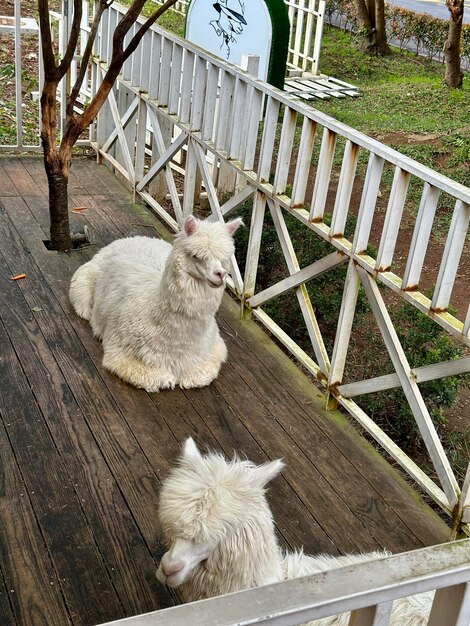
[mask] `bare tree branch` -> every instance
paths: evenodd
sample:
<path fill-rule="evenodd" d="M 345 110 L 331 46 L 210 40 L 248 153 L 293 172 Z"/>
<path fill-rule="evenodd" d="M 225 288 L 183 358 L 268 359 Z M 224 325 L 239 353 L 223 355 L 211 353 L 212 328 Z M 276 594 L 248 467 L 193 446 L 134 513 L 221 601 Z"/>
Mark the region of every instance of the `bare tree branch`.
<path fill-rule="evenodd" d="M 45 81 L 56 80 L 57 67 L 55 61 L 54 49 L 53 48 L 49 17 L 49 6 L 47 0 L 38 0 L 38 10 L 40 27 L 42 52 L 44 64 Z"/>
<path fill-rule="evenodd" d="M 80 32 L 80 27 L 82 16 L 82 0 L 74 0 L 73 19 L 66 51 L 61 61 L 58 66 L 58 81 L 62 78 L 70 67 L 77 45 Z"/>
<path fill-rule="evenodd" d="M 113 39 L 113 43 L 112 60 L 119 57 L 123 50 L 124 39 L 132 25 L 136 22 L 145 3 L 145 0 L 134 0 L 134 1 L 115 28 Z"/>
<path fill-rule="evenodd" d="M 98 0 L 98 7 L 84 52 L 76 81 L 67 100 L 66 123 L 61 142 L 57 147 L 57 88 L 60 80 L 70 68 L 80 36 L 80 24 L 82 15 L 81 0 L 74 0 L 74 15 L 65 54 L 59 65 L 56 63 L 49 20 L 49 6 L 47 0 L 38 0 L 45 72 L 45 79 L 41 96 L 41 115 L 42 123 L 41 138 L 43 147 L 45 168 L 48 180 L 51 246 L 55 250 L 69 250 L 73 245 L 68 214 L 68 204 L 67 187 L 72 158 L 72 149 L 79 136 L 93 121 L 110 92 L 124 63 L 136 48 L 144 35 L 159 16 L 174 4 L 178 0 L 169 0 L 141 25 L 124 51 L 124 39 L 139 16 L 145 0 L 135 0 L 115 29 L 111 61 L 98 90 L 89 105 L 81 115 L 75 115 L 73 108 L 85 76 L 102 15 L 114 0 Z"/>
<path fill-rule="evenodd" d="M 106 9 L 110 7 L 114 0 L 100 0 L 93 22 L 91 26 L 86 46 L 80 62 L 80 68 L 74 85 L 67 102 L 67 116 L 71 116 L 73 113 L 73 109 L 88 68 L 89 61 L 102 15 Z"/>

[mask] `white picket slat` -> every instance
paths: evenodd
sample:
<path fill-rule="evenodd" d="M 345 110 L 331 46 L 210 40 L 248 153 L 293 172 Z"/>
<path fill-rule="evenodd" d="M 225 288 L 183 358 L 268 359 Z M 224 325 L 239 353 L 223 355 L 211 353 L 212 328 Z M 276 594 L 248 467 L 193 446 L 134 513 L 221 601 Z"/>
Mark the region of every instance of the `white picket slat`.
<path fill-rule="evenodd" d="M 417 217 L 409 253 L 403 277 L 403 289 L 407 290 L 417 288 L 419 282 L 426 253 L 439 198 L 440 190 L 426 182 L 424 185 Z"/>
<path fill-rule="evenodd" d="M 179 46 L 173 44 L 171 65 L 170 84 L 168 107 L 168 112 L 170 115 L 179 113 L 178 112 L 181 90 L 182 71 L 183 49 Z"/>
<path fill-rule="evenodd" d="M 465 204 L 458 199 L 455 207 L 441 263 L 431 304 L 431 308 L 435 311 L 442 311 L 447 310 L 449 303 L 466 237 L 470 221 L 470 204 Z"/>
<path fill-rule="evenodd" d="M 273 186 L 275 194 L 279 194 L 284 193 L 287 184 L 289 173 L 292 154 L 292 150 L 296 128 L 297 113 L 287 106 L 284 111 L 284 117 L 278 151 L 278 156 Z"/>
<path fill-rule="evenodd" d="M 376 206 L 384 163 L 384 159 L 373 153 L 370 156 L 364 184 L 356 229 L 353 241 L 353 250 L 357 255 L 366 251 L 368 245 L 370 232 Z"/>
<path fill-rule="evenodd" d="M 269 96 L 267 104 L 267 109 L 265 117 L 259 161 L 258 168 L 258 179 L 262 182 L 269 181 L 270 174 L 272 166 L 274 143 L 275 143 L 278 120 L 280 105 L 279 101 Z"/>
<path fill-rule="evenodd" d="M 201 137 L 205 141 L 210 141 L 213 139 L 214 127 L 214 123 L 217 103 L 219 76 L 219 69 L 212 64 L 209 64 L 206 91 L 206 95 L 204 104 L 203 121 Z"/>
<path fill-rule="evenodd" d="M 357 164 L 359 155 L 359 147 L 349 140 L 346 142 L 343 159 L 333 212 L 330 229 L 330 233 L 332 237 L 343 236 L 346 224 L 356 173 Z"/>
<path fill-rule="evenodd" d="M 253 170 L 254 166 L 260 118 L 264 99 L 261 91 L 251 86 L 248 87 L 249 93 L 248 100 L 249 104 L 248 109 L 248 121 L 246 125 L 246 134 L 244 137 L 245 141 L 242 145 L 243 154 L 242 161 L 242 166 L 243 170 Z"/>
<path fill-rule="evenodd" d="M 303 205 L 305 197 L 308 181 L 308 175 L 310 170 L 312 154 L 316 130 L 316 123 L 304 116 L 299 148 L 297 157 L 297 161 L 292 192 L 292 197 L 291 206 L 295 207 Z"/>
<path fill-rule="evenodd" d="M 376 266 L 377 270 L 382 272 L 388 270 L 392 264 L 393 256 L 399 231 L 401 219 L 407 194 L 408 187 L 410 180 L 410 174 L 400 168 L 396 168 L 395 172 L 384 225 L 377 255 Z"/>
<path fill-rule="evenodd" d="M 342 380 L 354 317 L 360 281 L 354 263 L 350 260 L 346 277 L 345 284 L 333 350 L 329 375 L 329 386 L 337 386 Z"/>
<path fill-rule="evenodd" d="M 324 127 L 320 152 L 314 186 L 313 195 L 311 203 L 310 216 L 310 221 L 321 221 L 324 215 L 334 157 L 337 137 L 337 134 L 326 127 Z"/>

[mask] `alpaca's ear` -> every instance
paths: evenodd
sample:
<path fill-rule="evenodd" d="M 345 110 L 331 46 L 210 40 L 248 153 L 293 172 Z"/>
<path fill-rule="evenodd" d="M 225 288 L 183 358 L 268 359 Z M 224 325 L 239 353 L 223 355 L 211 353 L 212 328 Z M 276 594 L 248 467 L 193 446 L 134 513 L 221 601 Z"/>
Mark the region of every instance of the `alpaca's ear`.
<path fill-rule="evenodd" d="M 184 223 L 184 231 L 186 235 L 188 237 L 193 234 L 197 230 L 198 226 L 197 220 L 193 217 L 195 216 L 189 215 L 186 219 Z"/>
<path fill-rule="evenodd" d="M 193 439 L 190 437 L 185 441 L 183 449 L 183 456 L 186 458 L 198 458 L 202 457 Z"/>
<path fill-rule="evenodd" d="M 233 235 L 239 227 L 243 225 L 243 221 L 242 218 L 237 218 L 227 223 L 226 226 L 230 235 Z"/>
<path fill-rule="evenodd" d="M 254 484 L 261 487 L 265 486 L 265 485 L 281 472 L 285 464 L 281 459 L 279 459 L 274 461 L 257 466 L 252 469 L 252 476 Z"/>

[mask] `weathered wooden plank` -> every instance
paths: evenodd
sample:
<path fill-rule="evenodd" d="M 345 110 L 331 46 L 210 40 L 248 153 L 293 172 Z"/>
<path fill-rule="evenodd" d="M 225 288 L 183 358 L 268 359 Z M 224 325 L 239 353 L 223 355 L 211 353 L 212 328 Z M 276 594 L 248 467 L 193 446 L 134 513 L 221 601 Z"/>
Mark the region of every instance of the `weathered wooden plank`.
<path fill-rule="evenodd" d="M 21 626 L 36 626 L 40 624 L 70 624 L 70 618 L 61 594 L 61 586 L 44 545 L 44 541 L 32 508 L 28 490 L 23 481 L 2 420 L 0 420 L 0 515 L 1 522 L 0 539 L 0 558 L 2 579 L 0 587 L 0 623 L 5 626 L 17 623 Z M 0 334 L 2 345 L 6 338 L 4 327 L 0 325 Z"/>
<path fill-rule="evenodd" d="M 108 389 L 115 401 L 117 406 L 125 412 L 127 422 L 135 433 L 156 474 L 168 466 L 166 451 L 171 449 L 171 439 L 173 439 L 173 448 L 176 454 L 176 442 L 169 431 L 164 429 L 165 423 L 157 411 L 153 411 L 152 419 L 148 419 L 153 407 L 146 393 L 124 384 L 115 377 L 102 370 L 101 384 Z M 60 270 L 62 261 L 74 271 L 80 264 L 80 255 L 85 255 L 84 262 L 93 253 L 90 247 L 64 255 L 50 255 L 43 250 L 40 232 L 32 233 L 31 217 L 22 210 L 22 222 L 28 224 L 28 243 L 33 255 L 40 263 L 58 300 L 65 309 L 76 331 L 85 345 L 87 351 L 99 371 L 101 367 L 102 351 L 99 343 L 92 336 L 88 323 L 78 318 L 71 310 L 68 299 L 68 288 L 69 278 L 64 275 L 65 267 Z M 154 567 L 143 571 L 151 571 L 151 575 L 145 574 L 152 587 L 152 597 L 162 606 L 168 605 L 170 600 L 163 587 L 157 584 L 154 576 Z M 116 201 L 108 197 L 107 209 L 114 210 L 114 214 L 119 213 L 122 221 L 121 227 L 124 231 L 136 216 L 120 206 L 120 211 L 116 211 Z M 122 235 L 112 220 L 103 220 L 105 243 Z M 150 545 L 153 554 L 162 556 L 163 548 L 157 523 L 153 520 L 153 540 Z M 148 506 L 156 510 L 157 502 L 147 495 Z M 144 564 L 144 559 L 139 559 L 136 550 L 135 557 L 137 566 Z M 133 227 L 142 234 L 145 229 L 140 226 Z M 151 525 L 154 514 L 145 517 Z M 96 219 L 100 211 L 92 211 Z M 121 471 L 126 472 L 126 464 Z M 153 589 L 153 585 L 157 585 L 157 590 Z M 38 211 L 44 210 L 43 205 Z M 189 429 L 187 436 L 192 433 Z M 43 258 L 46 253 L 47 260 Z"/>
<path fill-rule="evenodd" d="M 126 422 L 115 406 L 112 397 L 102 391 L 103 386 L 96 375 L 96 371 L 77 340 L 76 335 L 72 336 L 62 310 L 59 310 L 48 292 L 34 276 L 34 270 L 29 266 L 31 287 L 27 288 L 39 294 L 51 318 L 58 323 L 48 321 L 46 328 L 45 322 L 40 325 L 47 341 L 66 378 L 74 381 L 71 389 L 97 440 L 121 490 L 152 553 L 158 544 L 159 532 L 154 520 L 157 506 L 157 487 L 156 478 Z M 28 299 L 32 293 L 25 290 L 25 295 Z"/>
<path fill-rule="evenodd" d="M 382 547 L 390 548 L 390 535 L 393 528 L 395 546 L 416 547 L 416 538 L 410 542 L 409 534 L 401 525 L 394 512 L 384 500 L 382 495 L 371 489 L 364 477 L 357 471 L 350 459 L 351 453 L 347 456 L 337 448 L 333 454 L 335 463 L 331 462 L 336 439 L 343 437 L 338 427 L 334 442 L 311 420 L 308 414 L 296 406 L 275 381 L 266 376 L 254 387 L 249 373 L 254 371 L 255 362 L 250 354 L 246 354 L 243 346 L 238 349 L 235 342 L 229 341 L 235 373 L 229 377 L 229 368 L 223 371 L 228 379 L 224 387 L 230 405 L 243 417 L 243 405 L 250 405 L 250 415 L 254 406 L 262 404 L 270 414 L 271 420 L 265 420 L 262 427 L 250 428 L 253 419 L 246 424 L 255 438 L 266 437 L 277 450 L 276 454 L 286 459 L 287 467 L 283 472 L 294 472 L 292 486 L 306 502 L 310 502 L 315 516 L 340 550 L 344 552 L 373 550 Z M 239 376 L 242 371 L 247 373 L 247 383 Z M 220 377 L 214 384 L 219 387 Z M 342 479 L 348 475 L 347 483 Z M 363 532 L 367 525 L 368 533 Z"/>
<path fill-rule="evenodd" d="M 2 159 L 3 169 L 7 174 L 17 190 L 19 195 L 42 195 L 42 192 L 36 183 L 35 179 L 30 174 L 24 166 L 23 168 L 22 159 L 15 157 L 10 157 L 7 159 Z"/>
<path fill-rule="evenodd" d="M 10 596 L 15 592 L 11 588 L 9 591 L 6 586 L 5 576 L 0 567 L 0 619 L 3 626 L 17 626 L 17 622 L 13 613 L 12 606 L 10 603 Z M 3 561 L 3 556 L 4 550 L 1 546 L 2 539 L 0 537 L 0 551 L 1 561 Z M 1 472 L 0 476 L 3 476 L 3 471 L 0 470 Z M 3 425 L 0 426 L 3 430 Z M 3 530 L 3 535 L 6 533 Z"/>
<path fill-rule="evenodd" d="M 155 564 L 137 528 L 110 470 L 106 464 L 82 413 L 75 401 L 55 361 L 50 355 L 47 345 L 33 320 L 24 319 L 20 312 L 24 301 L 18 290 L 9 290 L 0 303 L 0 314 L 30 384 L 35 390 L 35 397 L 44 415 L 58 451 L 65 462 L 70 476 L 94 535 L 97 544 L 108 566 L 108 570 L 127 615 L 141 611 L 145 605 L 149 610 L 155 606 L 154 598 L 158 589 L 156 579 L 145 577 L 144 571 L 151 571 Z M 61 268 L 54 262 L 52 269 L 56 275 Z M 85 471 L 89 466 L 95 468 L 92 473 Z"/>
<path fill-rule="evenodd" d="M 235 410 L 221 394 L 219 385 L 207 388 L 185 391 L 185 395 L 190 399 L 206 426 L 217 439 L 217 450 L 222 449 L 227 456 L 231 457 L 235 448 L 241 455 L 257 462 L 263 462 L 272 457 L 272 450 L 263 442 L 259 442 L 247 428 L 239 416 L 239 405 Z M 328 535 L 320 526 L 309 504 L 309 500 L 304 498 L 302 489 L 297 491 L 283 473 L 282 478 L 270 485 L 270 502 L 277 527 L 284 539 L 284 543 L 293 548 L 298 548 L 302 545 L 308 546 L 312 551 L 319 552 L 323 551 L 335 552 L 336 548 Z M 260 420 L 255 407 L 252 412 L 250 406 L 250 417 L 263 429 L 269 419 L 264 411 L 264 419 Z M 296 470 L 291 468 L 290 472 Z"/>
<path fill-rule="evenodd" d="M 97 618 L 102 621 L 109 615 L 123 616 L 121 606 L 90 532 L 78 499 L 65 466 L 57 452 L 43 417 L 38 408 L 34 397 L 24 377 L 23 371 L 12 346 L 2 327 L 0 340 L 2 359 L 0 363 L 0 379 L 9 381 L 9 385 L 3 388 L 0 400 L 0 412 L 4 415 L 15 416 L 4 424 L 10 440 L 15 449 L 15 454 L 34 510 L 38 518 L 47 548 L 50 552 L 56 574 L 54 584 L 59 584 L 71 613 L 88 624 Z M 76 584 L 77 572 L 81 570 L 84 562 L 89 574 L 81 580 L 80 586 Z M 3 266 L 0 273 L 5 276 Z"/>
<path fill-rule="evenodd" d="M 114 475 L 144 537 L 149 549 L 153 550 L 157 542 L 157 530 L 154 522 L 157 487 L 156 477 L 125 420 L 118 410 L 112 397 L 106 393 L 94 367 L 60 307 L 47 286 L 43 285 L 32 262 L 22 257 L 29 280 L 23 283 L 23 295 L 31 306 L 32 298 L 38 298 L 48 313 L 46 322 L 38 317 L 39 326 L 71 389 Z M 31 252 L 39 259 L 40 251 L 30 240 Z M 75 318 L 74 323 L 78 325 L 81 321 Z M 139 481 L 134 481 L 133 476 L 139 476 Z M 113 428 L 109 428 L 114 419 Z M 60 286 L 60 278 L 56 285 Z"/>
<path fill-rule="evenodd" d="M 14 196 L 18 195 L 18 191 L 9 175 L 7 173 L 3 166 L 4 160 L 0 161 L 0 183 L 1 195 L 6 197 L 7 196 Z"/>

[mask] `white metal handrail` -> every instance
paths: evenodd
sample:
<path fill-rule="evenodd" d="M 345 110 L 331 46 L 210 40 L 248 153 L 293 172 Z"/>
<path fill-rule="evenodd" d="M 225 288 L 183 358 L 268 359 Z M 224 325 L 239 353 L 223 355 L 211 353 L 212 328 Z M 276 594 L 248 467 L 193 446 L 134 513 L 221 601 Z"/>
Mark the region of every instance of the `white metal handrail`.
<path fill-rule="evenodd" d="M 101 626 L 177 626 L 188 623 L 194 626 L 244 626 L 267 623 L 271 626 L 290 626 L 345 612 L 352 611 L 350 624 L 356 626 L 388 626 L 394 600 L 419 593 L 437 590 L 435 594 L 431 612 L 427 622 L 428 626 L 467 626 L 470 622 L 470 539 L 409 552 L 370 562 L 329 571 L 307 577 L 261 587 L 107 623 Z"/>

